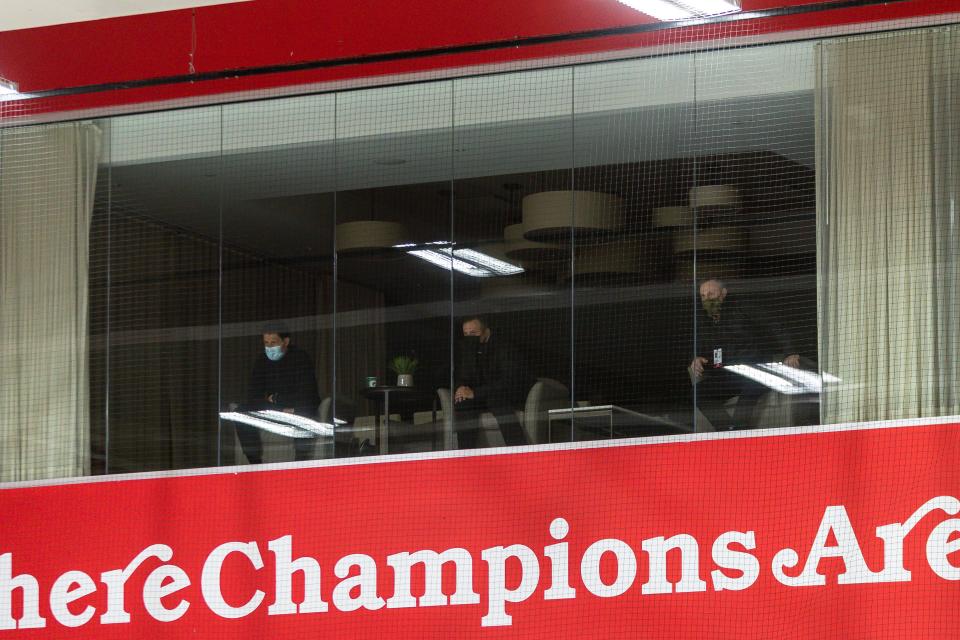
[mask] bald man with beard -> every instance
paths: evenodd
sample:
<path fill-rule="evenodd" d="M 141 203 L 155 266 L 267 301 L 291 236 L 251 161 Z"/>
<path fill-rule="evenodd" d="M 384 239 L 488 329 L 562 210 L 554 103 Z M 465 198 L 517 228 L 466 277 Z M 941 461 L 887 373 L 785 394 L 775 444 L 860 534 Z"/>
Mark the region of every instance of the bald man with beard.
<path fill-rule="evenodd" d="M 766 319 L 760 309 L 737 300 L 730 295 L 725 285 L 720 279 L 712 278 L 702 282 L 699 289 L 702 311 L 696 323 L 696 355 L 688 367 L 688 372 L 695 387 L 696 405 L 718 431 L 751 428 L 755 426 L 753 414 L 759 398 L 770 389 L 752 380 L 724 368 L 736 364 L 753 365 L 780 361 L 791 367 L 799 367 L 799 355 L 794 353 L 782 332 Z M 724 405 L 733 397 L 738 397 L 732 418 Z"/>

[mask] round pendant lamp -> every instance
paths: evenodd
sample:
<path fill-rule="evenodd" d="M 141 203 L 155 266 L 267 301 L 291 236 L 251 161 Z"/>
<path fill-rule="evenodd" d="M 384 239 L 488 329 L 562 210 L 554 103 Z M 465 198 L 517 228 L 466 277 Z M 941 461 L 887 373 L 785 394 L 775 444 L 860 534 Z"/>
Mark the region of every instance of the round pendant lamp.
<path fill-rule="evenodd" d="M 408 241 L 407 231 L 403 224 L 394 222 L 370 220 L 357 221 L 340 223 L 336 227 L 336 248 L 339 253 L 351 253 L 378 252 L 391 249 Z"/>
<path fill-rule="evenodd" d="M 561 242 L 569 240 L 572 234 L 578 237 L 603 236 L 611 234 L 620 224 L 620 198 L 610 194 L 586 191 L 549 191 L 532 194 L 522 198 L 522 224 L 524 239 L 537 242 Z"/>
<path fill-rule="evenodd" d="M 693 224 L 693 216 L 690 208 L 683 206 L 658 207 L 653 210 L 652 223 L 652 228 L 669 228 L 687 226 Z"/>
<path fill-rule="evenodd" d="M 674 236 L 674 254 L 692 253 L 695 249 L 698 252 L 726 252 L 737 253 L 745 251 L 747 247 L 747 233 L 743 227 L 727 225 L 707 228 L 698 230 L 695 235 L 691 228 Z"/>
<path fill-rule="evenodd" d="M 527 264 L 534 265 L 538 263 L 553 262 L 563 259 L 569 255 L 569 249 L 559 245 L 532 241 L 528 240 L 524 237 L 523 225 L 518 223 L 504 227 L 504 251 L 505 255 L 515 260 L 519 260 Z"/>
<path fill-rule="evenodd" d="M 741 197 L 738 188 L 732 185 L 715 184 L 711 185 L 703 185 L 692 187 L 689 192 L 689 206 L 696 209 L 708 208 L 727 209 L 739 209 L 742 203 Z"/>
<path fill-rule="evenodd" d="M 644 266 L 644 257 L 648 257 L 648 244 L 637 237 L 629 239 L 584 246 L 577 250 L 573 272 L 577 284 L 590 285 L 598 285 L 620 280 L 629 277 L 632 282 L 640 275 L 648 271 Z M 568 281 L 570 277 L 570 270 L 566 268 L 560 277 L 561 281 Z"/>

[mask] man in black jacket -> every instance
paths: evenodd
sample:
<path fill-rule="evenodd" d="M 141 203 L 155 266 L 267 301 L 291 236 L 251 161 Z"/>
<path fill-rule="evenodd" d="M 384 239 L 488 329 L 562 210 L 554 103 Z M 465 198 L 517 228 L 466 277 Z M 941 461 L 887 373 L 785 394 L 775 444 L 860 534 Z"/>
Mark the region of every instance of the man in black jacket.
<path fill-rule="evenodd" d="M 314 364 L 306 352 L 291 344 L 290 335 L 285 328 L 266 327 L 262 336 L 264 349 L 254 365 L 248 390 L 247 401 L 244 409 L 248 411 L 275 410 L 315 418 L 319 401 Z M 251 464 L 262 463 L 263 446 L 258 428 L 244 424 L 237 424 L 237 434 L 245 455 Z M 316 438 L 297 438 L 293 440 L 295 451 L 295 460 L 311 460 Z"/>
<path fill-rule="evenodd" d="M 729 365 L 753 365 L 781 361 L 788 366 L 799 367 L 799 355 L 793 353 L 783 333 L 765 318 L 761 310 L 730 298 L 723 282 L 717 279 L 708 279 L 701 284 L 699 292 L 704 314 L 698 318 L 696 326 L 696 356 L 687 369 L 695 386 L 696 405 L 718 431 L 754 427 L 753 413 L 760 396 L 770 389 L 754 381 L 726 369 Z M 733 397 L 738 397 L 732 418 L 726 411 L 725 403 Z"/>
<path fill-rule="evenodd" d="M 521 406 L 529 387 L 522 359 L 516 348 L 501 337 L 494 337 L 492 329 L 484 318 L 477 316 L 465 318 L 462 324 L 463 338 L 460 345 L 454 377 L 455 383 L 454 401 L 456 427 L 460 448 L 477 448 L 481 416 L 485 410 L 495 415 L 506 446 L 527 444 L 527 439 L 514 411 Z"/>

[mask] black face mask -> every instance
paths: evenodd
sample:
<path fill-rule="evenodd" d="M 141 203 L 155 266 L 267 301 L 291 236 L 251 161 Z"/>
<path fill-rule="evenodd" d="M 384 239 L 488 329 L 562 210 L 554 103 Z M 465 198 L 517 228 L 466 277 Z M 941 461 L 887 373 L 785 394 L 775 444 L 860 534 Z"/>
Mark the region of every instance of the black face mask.
<path fill-rule="evenodd" d="M 472 335 L 468 335 L 466 336 L 462 336 L 463 341 L 466 346 L 476 347 L 480 345 L 481 337 Z"/>

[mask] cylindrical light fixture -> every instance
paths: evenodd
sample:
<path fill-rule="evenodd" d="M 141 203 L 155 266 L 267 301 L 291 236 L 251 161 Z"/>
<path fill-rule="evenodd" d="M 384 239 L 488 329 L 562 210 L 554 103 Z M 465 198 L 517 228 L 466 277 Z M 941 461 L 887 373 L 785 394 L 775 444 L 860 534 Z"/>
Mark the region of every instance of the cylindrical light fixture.
<path fill-rule="evenodd" d="M 735 253 L 745 251 L 747 246 L 747 233 L 743 227 L 727 225 L 700 229 L 695 234 L 690 230 L 677 234 L 674 238 L 674 253 L 679 254 L 693 252 L 696 248 L 696 252 L 731 252 Z"/>
<path fill-rule="evenodd" d="M 648 247 L 647 243 L 638 237 L 584 246 L 578 249 L 574 262 L 574 272 L 576 280 L 581 283 L 599 283 L 627 276 L 636 276 L 644 272 L 642 260 Z M 561 275 L 561 280 L 569 280 L 569 269 Z"/>
<path fill-rule="evenodd" d="M 515 260 L 519 260 L 525 263 L 534 263 L 552 262 L 563 259 L 569 255 L 569 248 L 561 245 L 529 241 L 524 236 L 523 225 L 518 223 L 504 227 L 504 251 L 505 255 Z"/>
<path fill-rule="evenodd" d="M 699 281 L 711 277 L 726 279 L 733 279 L 741 277 L 742 271 L 741 263 L 743 254 L 747 248 L 747 232 L 743 227 L 728 225 L 698 229 L 695 235 L 692 227 L 674 236 L 675 270 L 675 280 L 692 279 L 695 270 Z M 696 249 L 696 269 L 694 269 L 694 249 Z"/>
<path fill-rule="evenodd" d="M 735 210 L 741 208 L 742 200 L 739 190 L 734 185 L 714 184 L 712 185 L 703 185 L 692 187 L 689 192 L 689 206 L 696 209 L 720 209 Z"/>
<path fill-rule="evenodd" d="M 361 252 L 380 251 L 400 245 L 408 241 L 406 228 L 402 224 L 395 222 L 368 220 L 339 223 L 336 227 L 336 248 L 338 252 Z"/>
<path fill-rule="evenodd" d="M 681 206 L 658 207 L 653 210 L 652 223 L 652 228 L 666 228 L 681 227 L 691 225 L 693 221 L 692 211 L 689 207 Z"/>
<path fill-rule="evenodd" d="M 573 233 L 578 236 L 594 234 L 607 235 L 614 231 L 620 224 L 620 198 L 610 194 L 586 191 L 565 190 L 567 191 L 549 191 L 532 194 L 523 198 L 522 207 L 522 221 L 524 238 L 533 241 L 567 241 Z"/>

